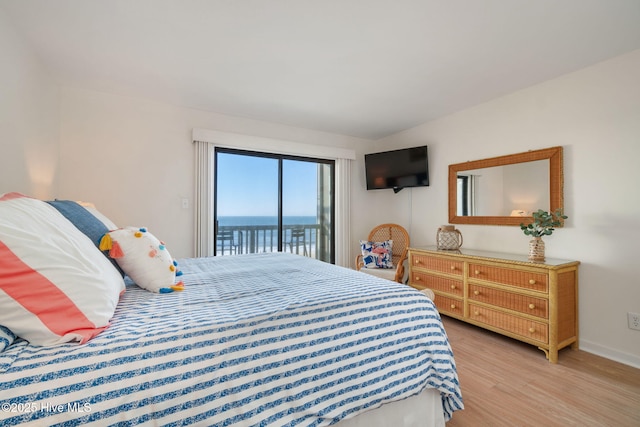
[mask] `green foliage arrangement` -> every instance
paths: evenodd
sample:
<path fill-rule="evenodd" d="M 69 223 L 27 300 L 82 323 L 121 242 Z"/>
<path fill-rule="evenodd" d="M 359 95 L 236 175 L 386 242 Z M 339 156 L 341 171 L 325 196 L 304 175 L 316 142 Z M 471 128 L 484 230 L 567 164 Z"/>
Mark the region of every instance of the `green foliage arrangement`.
<path fill-rule="evenodd" d="M 562 225 L 564 219 L 569 218 L 563 214 L 562 210 L 558 209 L 552 213 L 540 209 L 537 211 L 532 213 L 533 219 L 533 223 L 526 225 L 521 222 L 520 226 L 526 236 L 541 237 L 547 235 L 551 235 L 555 229 L 554 227 L 557 227 Z"/>

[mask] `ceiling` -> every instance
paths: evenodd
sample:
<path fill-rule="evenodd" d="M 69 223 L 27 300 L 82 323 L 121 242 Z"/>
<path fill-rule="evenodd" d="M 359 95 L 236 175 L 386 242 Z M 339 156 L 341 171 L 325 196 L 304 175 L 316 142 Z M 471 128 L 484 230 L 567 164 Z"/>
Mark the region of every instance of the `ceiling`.
<path fill-rule="evenodd" d="M 640 49 L 640 0 L 148 0 L 0 0 L 0 7 L 18 34 L 25 38 L 60 85 L 146 98 L 213 112 L 371 139 L 377 139 L 636 49 Z"/>

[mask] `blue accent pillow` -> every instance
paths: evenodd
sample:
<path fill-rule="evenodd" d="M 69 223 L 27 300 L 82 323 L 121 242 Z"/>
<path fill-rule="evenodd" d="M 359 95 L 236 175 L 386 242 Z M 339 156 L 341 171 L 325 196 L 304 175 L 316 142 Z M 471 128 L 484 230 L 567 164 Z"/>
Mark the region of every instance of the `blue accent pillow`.
<path fill-rule="evenodd" d="M 2 325 L 0 325 L 0 353 L 3 351 L 13 343 L 16 338 L 16 335 L 8 328 Z"/>
<path fill-rule="evenodd" d="M 360 241 L 364 266 L 367 268 L 383 268 L 390 269 L 394 268 L 392 257 L 392 250 L 393 240 L 389 240 L 382 242 Z"/>
<path fill-rule="evenodd" d="M 81 205 L 73 201 L 65 200 L 56 200 L 47 202 L 55 208 L 67 219 L 72 223 L 95 244 L 96 247 L 99 248 L 100 241 L 103 235 L 110 231 L 102 222 Z M 124 273 L 115 260 L 109 257 L 107 251 L 103 253 L 124 278 Z"/>

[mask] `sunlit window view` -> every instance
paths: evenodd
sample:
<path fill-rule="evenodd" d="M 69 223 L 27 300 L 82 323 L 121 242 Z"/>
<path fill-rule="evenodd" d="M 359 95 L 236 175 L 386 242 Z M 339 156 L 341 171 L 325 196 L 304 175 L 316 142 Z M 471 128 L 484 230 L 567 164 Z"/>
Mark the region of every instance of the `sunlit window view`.
<path fill-rule="evenodd" d="M 333 263 L 333 220 L 334 216 L 333 199 L 333 162 L 315 159 L 306 159 L 277 155 L 221 149 L 216 149 L 215 200 L 216 239 L 215 252 L 217 256 L 278 251 L 289 252 L 322 260 Z"/>

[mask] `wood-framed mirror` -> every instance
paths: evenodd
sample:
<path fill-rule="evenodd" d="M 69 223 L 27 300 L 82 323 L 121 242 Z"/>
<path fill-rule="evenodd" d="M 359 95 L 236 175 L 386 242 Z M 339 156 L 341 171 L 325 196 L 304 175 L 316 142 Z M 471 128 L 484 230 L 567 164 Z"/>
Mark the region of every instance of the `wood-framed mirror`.
<path fill-rule="evenodd" d="M 449 165 L 448 189 L 449 193 L 449 222 L 453 224 L 512 225 L 529 224 L 532 220 L 531 212 L 540 209 L 552 212 L 559 208 L 563 210 L 563 151 L 561 146 L 549 148 Z"/>

